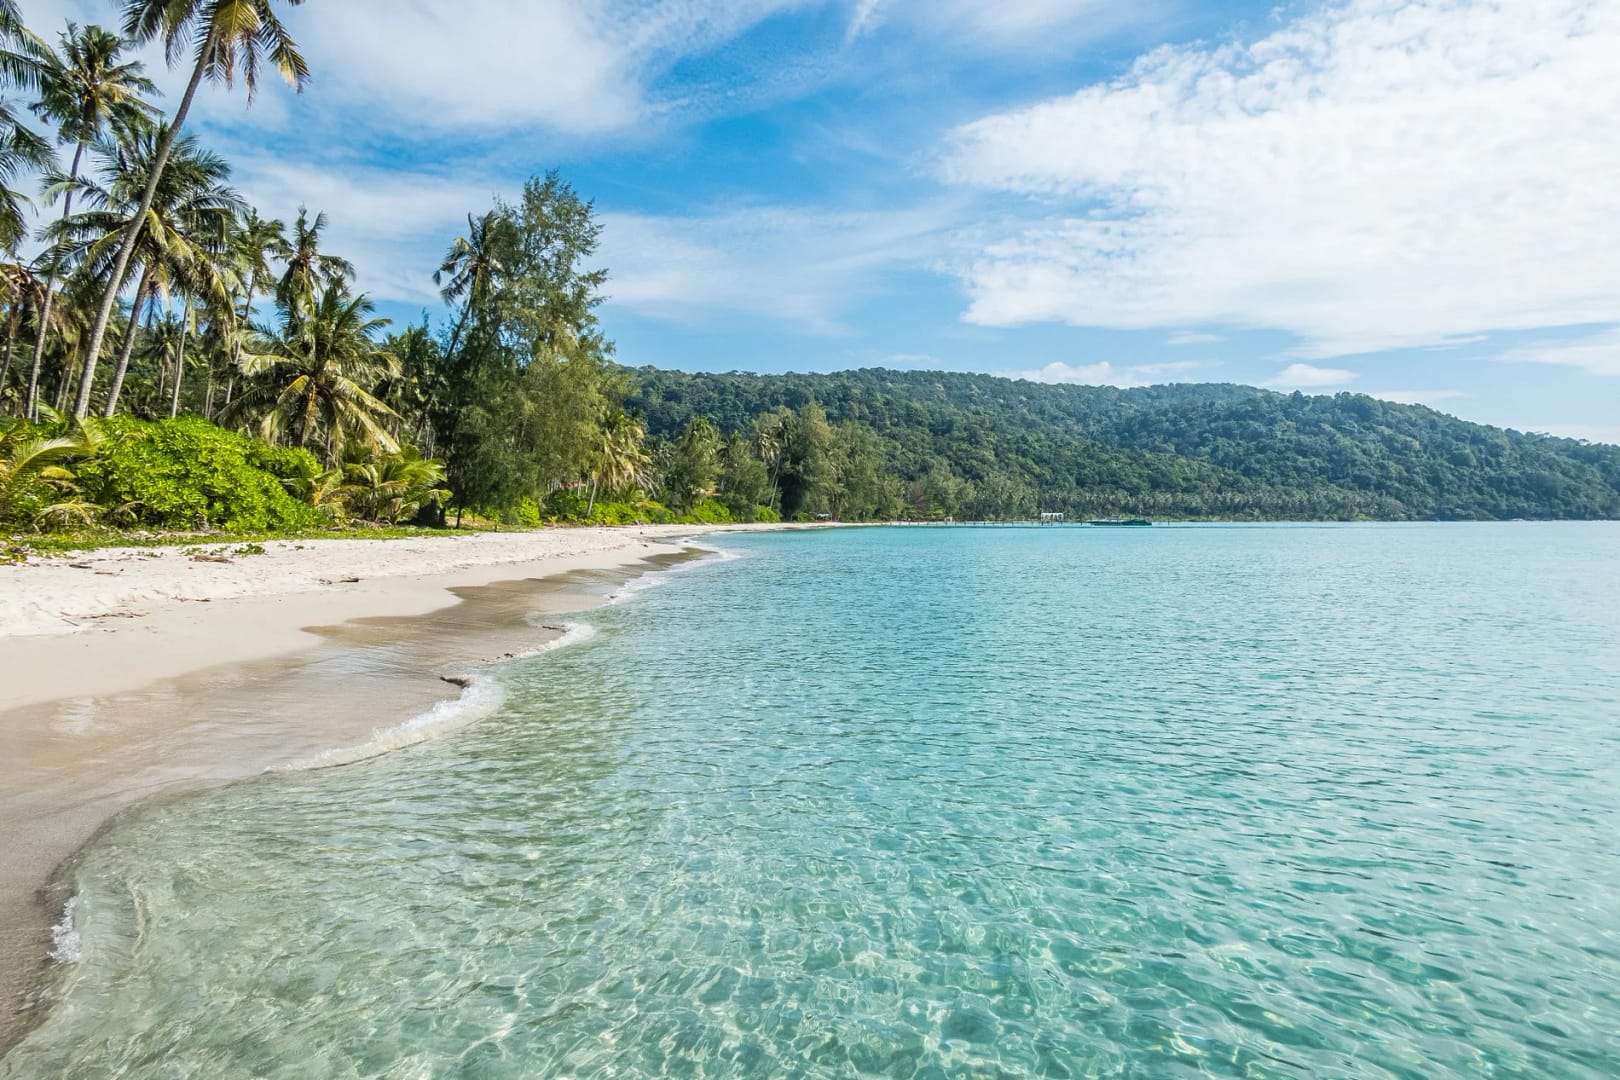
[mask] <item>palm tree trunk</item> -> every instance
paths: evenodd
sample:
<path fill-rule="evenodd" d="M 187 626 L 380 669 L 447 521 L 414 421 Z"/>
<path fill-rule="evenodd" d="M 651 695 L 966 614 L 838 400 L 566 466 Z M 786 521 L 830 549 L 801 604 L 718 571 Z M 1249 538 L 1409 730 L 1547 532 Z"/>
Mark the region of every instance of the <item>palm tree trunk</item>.
<path fill-rule="evenodd" d="M 141 310 L 149 296 L 151 288 L 151 271 L 149 267 L 144 271 L 136 292 L 128 326 L 103 413 L 107 418 L 115 415 L 135 342 Z"/>
<path fill-rule="evenodd" d="M 317 403 L 316 392 L 312 385 L 306 393 L 304 405 L 299 423 L 299 436 L 297 446 L 301 449 L 307 448 L 307 444 Z"/>
<path fill-rule="evenodd" d="M 184 299 L 180 333 L 175 362 L 173 394 L 171 400 L 170 419 L 176 418 L 178 414 L 183 377 L 186 345 L 192 310 L 190 295 Z"/>
<path fill-rule="evenodd" d="M 587 515 L 586 515 L 588 521 L 594 509 L 594 504 L 597 494 L 597 489 L 598 485 L 597 480 L 594 476 L 592 479 L 591 493 L 588 502 Z"/>
<path fill-rule="evenodd" d="M 160 140 L 138 210 L 126 229 L 117 258 L 99 307 L 83 362 L 82 379 L 74 412 L 75 417 L 81 419 L 87 415 L 99 352 L 126 275 L 139 235 L 154 202 L 156 190 L 174 145 L 204 74 L 208 57 L 218 33 L 216 24 L 210 26 L 209 34 L 198 51 L 199 58 L 180 104 L 173 119 Z"/>
<path fill-rule="evenodd" d="M 76 366 L 64 361 L 55 404 L 56 411 L 60 412 L 66 409 L 77 371 Z"/>
<path fill-rule="evenodd" d="M 0 400 L 3 400 L 5 390 L 10 381 L 11 365 L 22 305 L 20 301 L 10 305 L 6 343 L 4 348 L 3 361 L 0 361 Z M 26 415 L 26 410 L 19 414 Z"/>
<path fill-rule="evenodd" d="M 45 290 L 45 296 L 39 320 L 26 400 L 26 414 L 32 420 L 36 412 L 38 383 L 55 296 L 55 286 L 58 279 L 57 265 L 53 262 L 48 274 Z M 72 185 L 76 182 L 87 143 L 81 139 L 77 145 L 70 169 L 69 184 L 65 198 L 62 220 L 70 218 L 74 194 Z"/>

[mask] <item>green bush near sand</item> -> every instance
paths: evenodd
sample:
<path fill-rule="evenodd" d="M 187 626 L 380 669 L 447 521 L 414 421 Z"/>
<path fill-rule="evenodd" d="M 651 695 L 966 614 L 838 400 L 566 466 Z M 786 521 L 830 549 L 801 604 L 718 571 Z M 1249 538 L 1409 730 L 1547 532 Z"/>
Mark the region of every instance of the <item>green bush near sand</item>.
<path fill-rule="evenodd" d="M 307 492 L 323 470 L 315 456 L 301 449 L 279 448 L 192 417 L 152 422 L 119 417 L 102 422 L 95 453 L 73 469 L 81 497 L 99 506 L 108 524 L 179 530 L 217 529 L 231 531 L 306 530 L 324 523 L 320 513 L 300 493 Z"/>
<path fill-rule="evenodd" d="M 545 523 L 560 523 L 601 526 L 644 524 L 731 524 L 741 520 L 773 521 L 780 519 L 767 507 L 754 507 L 755 515 L 739 519 L 725 504 L 713 498 L 701 500 L 687 514 L 677 514 L 663 503 L 642 497 L 626 500 L 592 500 L 588 489 L 569 488 L 555 491 L 541 503 L 531 500 L 521 500 L 515 516 L 518 524 L 536 526 Z"/>

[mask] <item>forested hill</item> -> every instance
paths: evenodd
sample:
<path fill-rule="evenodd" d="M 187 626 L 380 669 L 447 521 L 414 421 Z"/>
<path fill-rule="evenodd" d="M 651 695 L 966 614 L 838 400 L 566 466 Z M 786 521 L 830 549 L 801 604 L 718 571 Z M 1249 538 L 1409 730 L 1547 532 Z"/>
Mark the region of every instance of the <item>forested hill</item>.
<path fill-rule="evenodd" d="M 1041 384 L 973 374 L 872 369 L 826 374 L 694 374 L 641 368 L 628 405 L 644 414 L 650 434 L 673 438 L 693 417 L 705 417 L 725 432 L 747 432 L 762 413 L 819 404 L 833 424 L 854 420 L 877 432 L 890 469 L 909 485 L 910 502 L 968 516 L 1017 516 L 1039 508 L 1085 515 L 1126 512 L 1178 517 L 1330 519 L 1620 518 L 1620 447 L 1515 432 L 1463 421 L 1428 408 L 1390 403 L 1358 394 L 1310 397 L 1230 384 L 1178 384 L 1135 389 Z"/>

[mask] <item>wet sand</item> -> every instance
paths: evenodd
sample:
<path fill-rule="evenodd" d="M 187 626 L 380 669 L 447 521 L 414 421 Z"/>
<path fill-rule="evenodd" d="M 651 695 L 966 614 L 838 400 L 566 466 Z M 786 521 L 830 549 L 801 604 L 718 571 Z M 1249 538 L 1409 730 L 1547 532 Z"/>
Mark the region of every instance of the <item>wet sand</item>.
<path fill-rule="evenodd" d="M 199 789 L 318 759 L 328 751 L 365 745 L 377 730 L 392 727 L 464 692 L 453 681 L 485 664 L 535 649 L 561 634 L 562 614 L 600 605 L 623 581 L 695 553 L 658 543 L 545 577 L 458 585 L 455 574 L 393 582 L 370 597 L 350 593 L 336 606 L 330 593 L 246 597 L 154 613 L 137 632 L 1 639 L 0 700 L 0 1053 L 33 1024 L 50 970 L 51 927 L 60 917 L 69 890 L 58 874 L 66 861 L 121 811 L 152 797 Z M 509 566 L 459 572 L 478 581 L 523 571 Z M 346 621 L 328 626 L 314 625 L 335 611 Z M 367 617 L 367 610 L 404 611 L 410 614 Z M 151 672 L 169 677 L 140 679 L 144 657 Z M 222 661 L 195 671 L 199 656 Z"/>

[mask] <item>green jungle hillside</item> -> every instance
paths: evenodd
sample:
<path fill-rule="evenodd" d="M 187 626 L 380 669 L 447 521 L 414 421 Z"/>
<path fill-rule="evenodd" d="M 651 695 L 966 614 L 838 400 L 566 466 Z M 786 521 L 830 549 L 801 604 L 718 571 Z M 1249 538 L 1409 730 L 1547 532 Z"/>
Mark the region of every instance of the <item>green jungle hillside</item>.
<path fill-rule="evenodd" d="M 765 414 L 820 406 L 831 424 L 853 423 L 875 432 L 887 470 L 901 479 L 913 514 L 979 519 L 1027 516 L 1046 509 L 1084 516 L 1125 513 L 1178 518 L 1464 520 L 1620 518 L 1620 447 L 1504 430 L 1461 420 L 1424 407 L 1390 403 L 1363 395 L 1306 396 L 1227 384 L 1181 384 L 1132 389 L 1035 383 L 974 374 L 873 369 L 826 374 L 696 374 L 641 368 L 626 408 L 644 415 L 649 435 L 673 438 L 695 418 L 706 418 L 724 433 L 751 431 Z"/>

